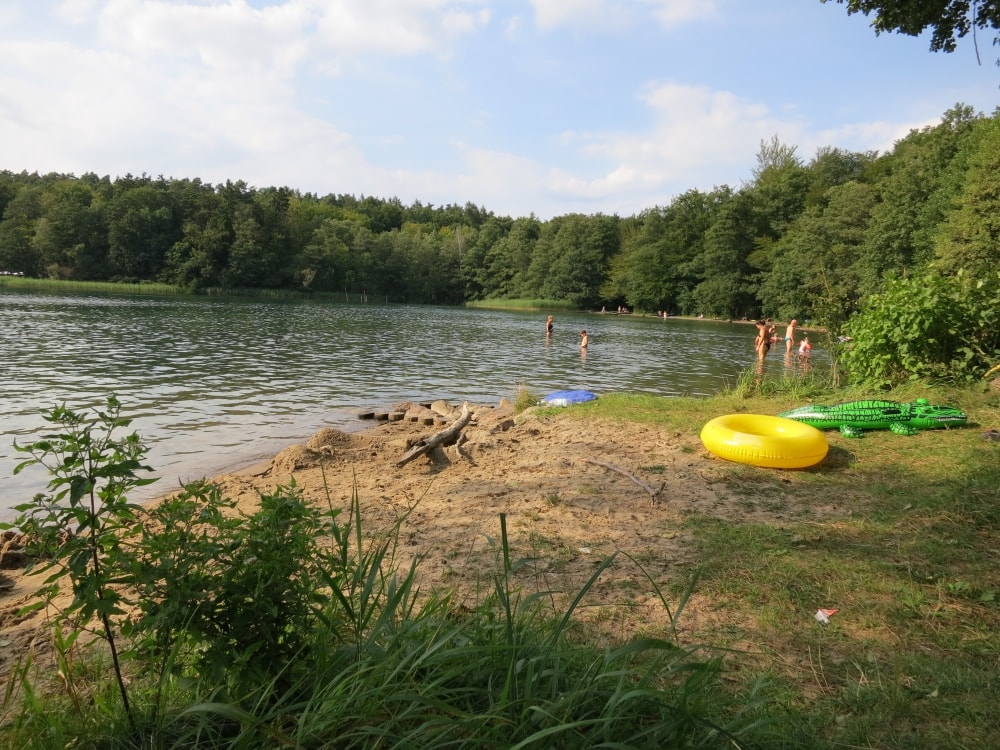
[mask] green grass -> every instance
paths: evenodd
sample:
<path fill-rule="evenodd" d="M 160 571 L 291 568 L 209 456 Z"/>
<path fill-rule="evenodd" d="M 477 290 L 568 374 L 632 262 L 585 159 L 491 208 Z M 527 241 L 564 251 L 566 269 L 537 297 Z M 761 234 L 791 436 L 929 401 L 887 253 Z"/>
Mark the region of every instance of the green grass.
<path fill-rule="evenodd" d="M 78 281 L 43 279 L 24 277 L 0 277 L 0 287 L 38 292 L 69 293 L 117 293 L 163 295 L 182 293 L 180 289 L 173 285 L 149 282 L 137 283 L 119 283 L 88 281 Z"/>
<path fill-rule="evenodd" d="M 579 309 L 567 301 L 539 299 L 488 299 L 484 300 L 467 301 L 465 307 L 484 309 L 513 310 L 530 311 L 575 311 Z"/>
<path fill-rule="evenodd" d="M 272 669 L 272 678 L 231 696 L 232 683 L 197 671 L 201 649 L 179 636 L 166 669 L 155 669 L 143 652 L 130 653 L 133 721 L 127 720 L 96 649 L 59 637 L 53 643 L 59 673 L 44 659 L 23 658 L 0 701 L 0 748 L 62 749 L 68 747 L 149 748 L 348 748 L 391 747 L 520 748 L 583 747 L 726 747 L 764 739 L 769 731 L 761 695 L 728 695 L 720 678 L 722 661 L 712 650 L 685 646 L 671 639 L 637 639 L 611 649 L 572 638 L 574 614 L 599 576 L 614 563 L 614 554 L 597 565 L 592 576 L 567 605 L 555 610 L 549 595 L 525 591 L 514 582 L 520 569 L 533 565 L 533 558 L 518 559 L 508 541 L 505 516 L 501 514 L 490 590 L 473 608 L 456 604 L 444 593 L 419 594 L 414 567 L 394 573 L 395 538 L 372 544 L 362 533 L 359 499 L 355 496 L 349 519 L 333 534 L 332 559 L 340 561 L 342 590 L 317 590 L 313 603 L 322 609 L 315 628 L 306 633 L 300 655 L 286 660 L 257 660 L 253 675 Z M 239 644 L 252 664 L 252 648 L 274 645 L 243 642 L 235 631 L 225 642 Z M 539 536 L 531 540 L 532 551 L 549 548 L 553 542 Z M 255 546 L 260 567 L 274 564 L 263 547 Z M 690 585 L 673 605 L 674 617 L 681 615 Z M 275 504 L 299 504 L 294 492 Z M 284 559 L 286 549 L 274 548 L 273 561 Z"/>
<path fill-rule="evenodd" d="M 882 430 L 854 440 L 829 432 L 830 452 L 825 462 L 808 470 L 783 472 L 713 460 L 711 470 L 749 508 L 770 510 L 770 520 L 735 521 L 691 510 L 669 528 L 691 544 L 699 573 L 683 566 L 622 590 L 628 596 L 655 591 L 685 634 L 685 639 L 598 641 L 593 625 L 575 623 L 596 577 L 569 603 L 556 608 L 544 590 L 545 576 L 531 576 L 533 555 L 560 558 L 560 541 L 535 534 L 519 552 L 498 538 L 494 568 L 477 572 L 494 586 L 473 609 L 454 604 L 444 591 L 417 597 L 413 579 L 398 583 L 411 589 L 377 620 L 380 631 L 363 631 L 345 652 L 345 641 L 321 629 L 316 638 L 333 645 L 321 652 L 308 684 L 277 699 L 220 703 L 207 685 L 171 680 L 159 718 L 139 741 L 130 735 L 99 669 L 87 668 L 72 691 L 25 666 L 24 685 L 39 686 L 37 692 L 11 693 L 0 707 L 0 747 L 104 746 L 109 747 L 592 747 L 604 742 L 640 747 L 903 748 L 915 750 L 959 750 L 995 746 L 995 707 L 1000 700 L 1000 446 L 983 438 L 983 429 L 1000 427 L 1000 394 L 986 389 L 939 389 L 915 384 L 889 395 L 838 390 L 820 382 L 786 383 L 762 393 L 737 387 L 713 399 L 667 399 L 636 394 L 608 394 L 582 405 L 536 410 L 544 418 L 641 422 L 693 440 L 706 420 L 728 412 L 776 413 L 810 401 L 828 403 L 870 396 L 961 406 L 970 416 L 970 426 L 904 437 Z M 631 617 L 627 607 L 601 605 L 592 615 L 613 630 Z M 595 575 L 625 560 L 595 548 Z M 710 728 L 712 722 L 728 725 L 741 739 L 736 746 Z M 813 617 L 819 607 L 839 610 L 823 625 Z"/>
<path fill-rule="evenodd" d="M 789 382 L 748 389 L 745 382 L 712 399 L 663 399 L 633 394 L 611 394 L 564 410 L 545 409 L 547 418 L 644 422 L 686 435 L 696 435 L 706 420 L 731 411 L 772 414 L 809 402 L 832 403 L 870 396 L 905 401 L 925 397 L 934 403 L 961 407 L 971 416 L 969 426 L 902 437 L 883 430 L 853 440 L 828 432 L 831 452 L 821 465 L 804 471 L 782 472 L 723 462 L 712 464 L 747 510 L 765 508 L 774 513 L 774 521 L 739 523 L 696 512 L 685 517 L 681 529 L 690 534 L 703 567 L 696 594 L 699 607 L 712 612 L 713 625 L 696 632 L 704 641 L 738 650 L 728 661 L 734 694 L 740 694 L 764 676 L 789 712 L 778 747 L 827 749 L 850 747 L 960 749 L 996 745 L 994 711 L 1000 697 L 1000 567 L 1000 446 L 983 438 L 983 429 L 1000 427 L 1000 394 L 984 387 L 968 389 L 932 388 L 918 382 L 890 394 L 835 389 L 820 380 L 811 383 Z M 826 626 L 813 618 L 819 608 L 839 609 Z M 676 595 L 685 583 L 680 575 L 667 585 Z"/>
<path fill-rule="evenodd" d="M 109 294 L 116 293 L 143 295 L 190 295 L 191 291 L 174 285 L 151 282 L 131 283 L 63 280 L 20 277 L 0 277 L 0 288 L 20 289 L 33 292 Z M 368 296 L 357 293 L 333 292 L 315 292 L 306 290 L 247 288 L 212 288 L 202 288 L 193 294 L 204 296 L 248 298 L 282 301 L 289 300 L 310 300 L 361 304 L 369 302 Z M 371 298 L 372 303 L 382 302 L 381 298 Z"/>

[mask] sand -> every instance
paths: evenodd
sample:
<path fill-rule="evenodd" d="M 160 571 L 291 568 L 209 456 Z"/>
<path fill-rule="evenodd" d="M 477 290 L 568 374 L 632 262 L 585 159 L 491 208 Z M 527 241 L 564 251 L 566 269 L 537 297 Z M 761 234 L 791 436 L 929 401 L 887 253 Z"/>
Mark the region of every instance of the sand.
<path fill-rule="evenodd" d="M 464 444 L 435 450 L 402 466 L 397 465 L 414 441 L 442 430 L 458 415 L 454 405 L 436 404 L 438 414 L 423 406 L 398 404 L 396 421 L 383 421 L 362 432 L 320 431 L 305 444 L 290 446 L 269 461 L 215 478 L 227 496 L 249 513 L 257 505 L 259 494 L 294 480 L 306 498 L 326 505 L 327 491 L 335 507 L 349 508 L 354 492 L 359 496 L 366 533 L 382 533 L 408 512 L 400 534 L 399 564 L 419 557 L 418 582 L 422 590 L 442 587 L 454 591 L 458 606 L 472 606 L 491 586 L 496 564 L 501 514 L 505 514 L 512 558 L 533 560 L 519 567 L 514 581 L 526 591 L 554 591 L 557 602 L 568 602 L 607 557 L 619 554 L 585 599 L 579 615 L 612 643 L 642 633 L 665 636 L 671 623 L 655 588 L 682 584 L 697 568 L 698 555 L 683 521 L 691 513 L 736 521 L 775 521 L 767 503 L 746 503 L 746 489 L 733 484 L 731 466 L 705 452 L 697 436 L 643 424 L 553 416 L 531 409 L 516 415 L 512 404 L 473 405 L 473 420 L 463 429 Z M 44 650 L 48 619 L 44 610 L 22 618 L 16 612 L 32 600 L 40 577 L 25 576 L 15 543 L 8 541 L 0 572 L 0 675 L 28 648 Z M 713 605 L 693 597 L 677 634 L 695 641 L 715 618 Z"/>

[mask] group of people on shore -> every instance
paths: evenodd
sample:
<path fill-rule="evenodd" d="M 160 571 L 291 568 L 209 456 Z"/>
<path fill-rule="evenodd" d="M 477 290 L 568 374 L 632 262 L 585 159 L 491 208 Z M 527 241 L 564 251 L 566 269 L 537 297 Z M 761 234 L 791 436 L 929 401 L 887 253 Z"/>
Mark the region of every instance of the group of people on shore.
<path fill-rule="evenodd" d="M 755 341 L 755 350 L 760 361 L 764 360 L 772 344 L 778 344 L 778 339 L 776 333 L 776 327 L 772 322 L 771 318 L 767 317 L 762 320 L 755 320 L 754 323 L 757 329 L 757 335 Z M 784 339 L 786 355 L 790 356 L 795 346 L 795 330 L 798 325 L 797 319 L 792 319 L 786 327 Z M 812 347 L 807 334 L 800 341 L 798 349 L 798 355 L 800 359 L 809 358 Z"/>

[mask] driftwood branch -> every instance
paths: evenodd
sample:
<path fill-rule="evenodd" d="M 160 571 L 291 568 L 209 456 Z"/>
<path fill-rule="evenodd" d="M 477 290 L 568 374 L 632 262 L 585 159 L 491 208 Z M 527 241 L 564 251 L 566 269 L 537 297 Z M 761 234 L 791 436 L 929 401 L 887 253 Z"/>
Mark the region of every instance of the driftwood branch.
<path fill-rule="evenodd" d="M 656 500 L 665 486 L 665 483 L 661 483 L 659 487 L 655 487 L 641 480 L 629 472 L 612 464 L 594 459 L 585 459 L 585 462 L 592 464 L 597 465 L 618 473 L 628 478 L 647 493 L 650 497 L 651 502 Z"/>
<path fill-rule="evenodd" d="M 461 414 L 458 419 L 446 428 L 426 438 L 417 441 L 403 457 L 394 465 L 398 468 L 403 466 L 419 456 L 424 455 L 438 446 L 448 445 L 456 441 L 458 437 L 471 418 L 471 413 L 468 402 L 464 402 Z"/>

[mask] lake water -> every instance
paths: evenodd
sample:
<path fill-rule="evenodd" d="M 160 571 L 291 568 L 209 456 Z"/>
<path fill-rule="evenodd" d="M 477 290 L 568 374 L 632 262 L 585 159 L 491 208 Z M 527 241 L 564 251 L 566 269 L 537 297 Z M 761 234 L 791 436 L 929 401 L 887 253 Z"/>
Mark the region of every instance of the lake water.
<path fill-rule="evenodd" d="M 103 405 L 108 395 L 116 395 L 150 449 L 148 460 L 162 480 L 146 490 L 150 498 L 182 483 L 265 459 L 327 426 L 356 431 L 372 424 L 356 419 L 361 408 L 440 399 L 496 404 L 501 398 L 513 399 L 522 385 L 541 395 L 565 388 L 686 396 L 709 395 L 734 382 L 754 361 L 752 325 L 615 315 L 557 313 L 552 339 L 544 334 L 545 314 L 417 306 L 363 305 L 202 298 L 31 294 L 0 288 L 0 359 L 4 385 L 0 393 L 0 519 L 11 520 L 11 508 L 43 490 L 48 477 L 38 468 L 13 476 L 13 467 L 26 457 L 12 449 L 48 429 L 39 412 L 61 403 L 78 410 Z M 769 354 L 768 371 L 782 372 L 783 351 Z M 585 356 L 578 347 L 580 328 L 589 331 L 592 345 Z M 826 362 L 823 352 L 813 349 L 813 366 Z"/>

